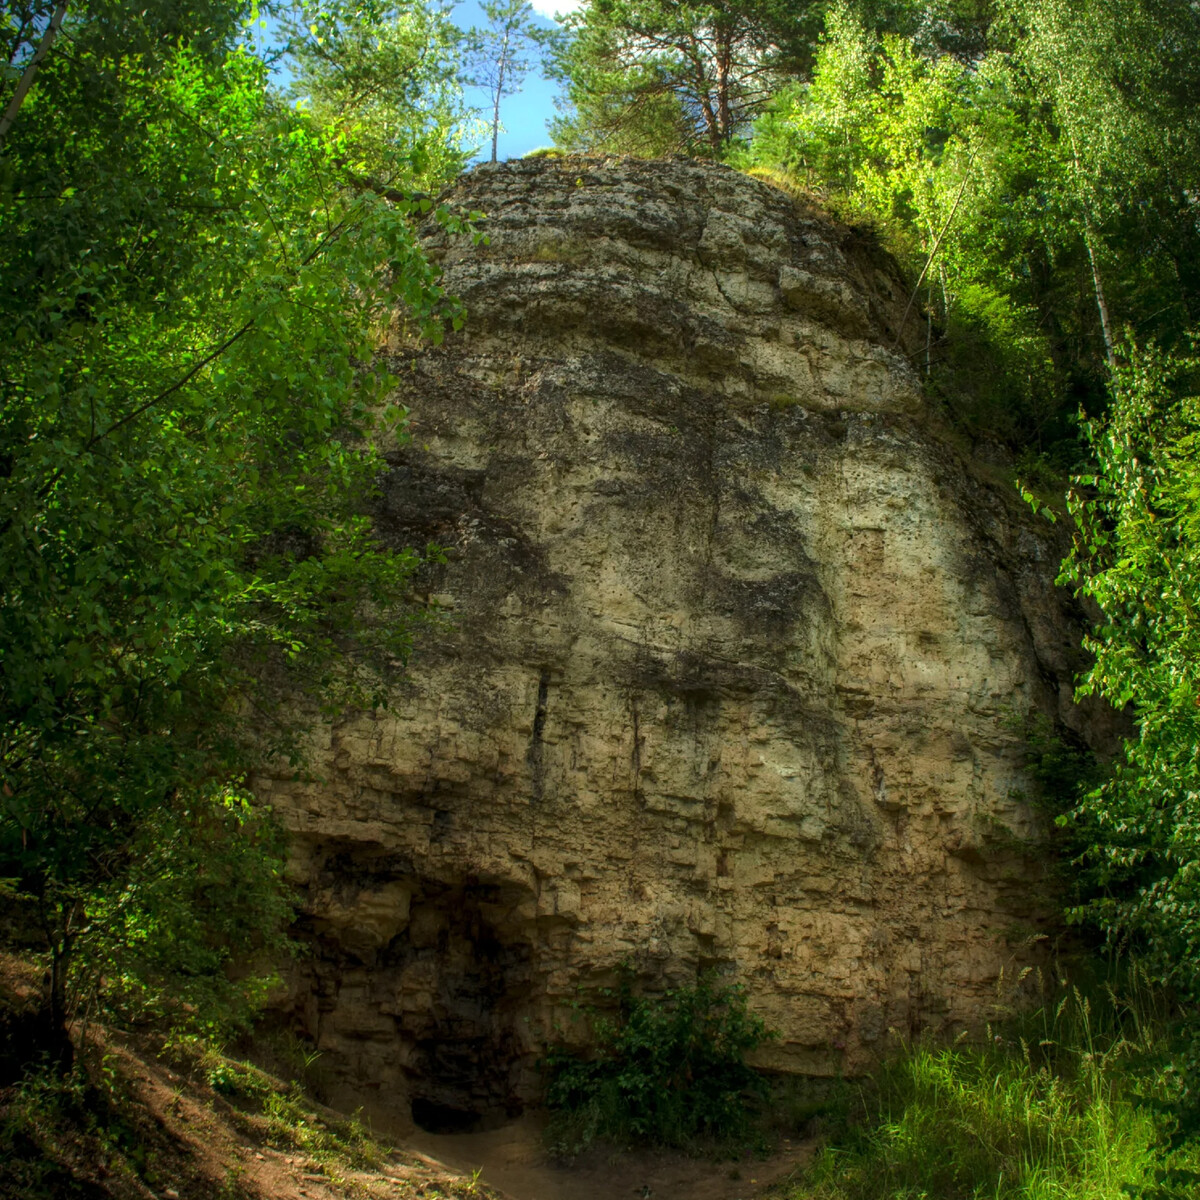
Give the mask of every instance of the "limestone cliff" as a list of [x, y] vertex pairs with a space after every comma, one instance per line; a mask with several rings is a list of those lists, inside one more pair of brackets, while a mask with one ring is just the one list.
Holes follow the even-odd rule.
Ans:
[[480, 168], [460, 182], [454, 202], [487, 213], [485, 248], [429, 230], [426, 245], [470, 310], [468, 328], [441, 348], [394, 352], [414, 435], [385, 480], [378, 528], [398, 545], [441, 543], [449, 559], [428, 584], [452, 615], [453, 628], [422, 647], [393, 709], [329, 729], [317, 783], [262, 782], [288, 827], [316, 954], [293, 973], [293, 1010], [342, 1085], [407, 1104], [426, 1125], [516, 1108], [537, 1093], [536, 1057], [577, 992], [611, 982], [622, 959], [658, 985], [678, 984], [713, 966], [745, 982], [753, 1004], [782, 1035], [762, 1061], [781, 1070], [858, 1070], [892, 1027], [953, 1029], [977, 1019], [1047, 916], [1039, 866], [1021, 847], [1038, 830], [1014, 720], [1037, 710], [1082, 729], [1070, 696], [1080, 630], [1052, 580], [1063, 547], [934, 431], [897, 326], [908, 295], [892, 262], [868, 240], [769, 186], [718, 166], [687, 162], [544, 160]]

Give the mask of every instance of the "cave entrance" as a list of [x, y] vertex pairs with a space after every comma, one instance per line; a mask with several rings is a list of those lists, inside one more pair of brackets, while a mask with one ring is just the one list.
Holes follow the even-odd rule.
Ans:
[[470, 881], [456, 887], [425, 883], [413, 899], [408, 928], [391, 946], [400, 981], [399, 1031], [403, 1040], [413, 1124], [430, 1133], [460, 1133], [495, 1127], [523, 1111], [521, 1080], [530, 1073], [532, 1054], [517, 1026], [530, 992], [531, 945], [516, 912], [528, 898], [524, 888]]
[[414, 1125], [425, 1132], [436, 1134], [451, 1134], [475, 1132], [484, 1127], [488, 1120], [487, 1115], [446, 1105], [422, 1096], [414, 1096], [411, 1102], [411, 1115]]

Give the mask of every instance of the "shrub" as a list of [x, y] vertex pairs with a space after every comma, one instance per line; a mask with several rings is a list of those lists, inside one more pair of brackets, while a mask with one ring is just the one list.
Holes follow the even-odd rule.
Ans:
[[630, 972], [625, 970], [615, 995], [618, 1003], [614, 1017], [590, 1011], [593, 1045], [585, 1057], [561, 1048], [548, 1055], [543, 1064], [550, 1078], [546, 1103], [559, 1113], [547, 1132], [554, 1153], [575, 1155], [598, 1136], [624, 1145], [636, 1141], [665, 1146], [690, 1147], [704, 1141], [729, 1147], [744, 1144], [752, 1135], [752, 1103], [765, 1095], [765, 1080], [745, 1062], [745, 1055], [774, 1036], [761, 1019], [748, 1011], [744, 990], [738, 985], [722, 985], [706, 976], [693, 987], [668, 991], [659, 997], [635, 996]]

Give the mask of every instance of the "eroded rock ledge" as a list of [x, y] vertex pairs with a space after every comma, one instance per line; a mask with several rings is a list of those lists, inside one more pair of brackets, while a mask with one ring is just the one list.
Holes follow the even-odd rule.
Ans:
[[317, 783], [262, 781], [289, 828], [315, 954], [292, 978], [294, 1018], [322, 1049], [333, 1084], [443, 1128], [518, 1108], [537, 1094], [536, 1057], [578, 992], [611, 983], [623, 959], [660, 985], [680, 984], [710, 965], [735, 975], [782, 1038], [763, 1054], [764, 1065], [801, 1072], [855, 1071], [871, 1058], [889, 1028], [950, 1030], [980, 1019], [1003, 967], [1012, 971], [1047, 918], [1041, 866], [1021, 846], [1038, 831], [1014, 721], [1036, 710], [1089, 733], [1070, 697], [1079, 633], [1068, 597], [1051, 586], [1061, 547], [932, 430], [897, 325], [908, 297], [893, 263], [867, 240], [764, 183], [703, 163], [569, 160], [481, 167], [458, 185], [455, 202], [487, 212], [490, 245], [476, 249], [430, 229], [426, 244], [470, 309], [468, 329], [439, 349], [394, 352], [414, 435], [385, 480], [379, 529], [398, 545], [441, 543], [450, 561], [428, 580], [455, 624], [422, 648], [394, 708], [329, 729]]

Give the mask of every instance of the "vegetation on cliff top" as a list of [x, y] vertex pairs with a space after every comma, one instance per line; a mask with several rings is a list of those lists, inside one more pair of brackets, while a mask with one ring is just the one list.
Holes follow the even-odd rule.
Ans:
[[926, 343], [915, 364], [953, 418], [978, 439], [1003, 442], [1061, 472], [1085, 458], [1076, 417], [1081, 406], [1094, 418], [1106, 407], [1108, 374], [1128, 327], [1140, 345], [1153, 340], [1169, 351], [1186, 348], [1200, 305], [1200, 240], [1195, 199], [1200, 181], [1200, 74], [1195, 55], [1200, 19], [1193, 5], [1132, 0], [1109, 4], [1031, 0], [952, 4], [913, 0], [884, 4], [844, 1], [816, 7], [613, 4], [596, 0], [571, 18], [575, 34], [557, 60], [570, 104], [555, 133], [565, 147], [645, 153], [684, 151], [778, 173], [816, 194], [849, 220], [874, 224], [914, 280], [912, 319], [925, 325]]

